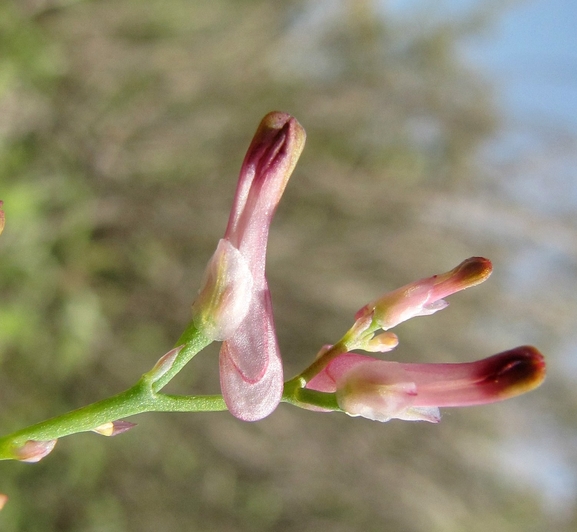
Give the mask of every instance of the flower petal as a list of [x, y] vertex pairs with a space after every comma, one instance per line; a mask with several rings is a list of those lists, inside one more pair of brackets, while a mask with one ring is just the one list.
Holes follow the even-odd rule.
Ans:
[[230, 412], [240, 419], [247, 421], [256, 421], [269, 415], [276, 407], [281, 399], [283, 387], [283, 372], [281, 358], [274, 327], [270, 294], [268, 288], [254, 295], [248, 313], [231, 338], [223, 342], [220, 353], [220, 380], [223, 396]]
[[491, 403], [511, 398], [529, 391], [539, 386], [545, 378], [546, 369], [543, 355], [533, 346], [521, 346], [475, 362], [456, 364], [401, 364], [411, 379], [417, 383], [419, 391], [418, 405], [423, 406], [437, 406], [441, 407], [468, 406]]
[[245, 256], [226, 239], [221, 239], [205, 270], [202, 287], [192, 307], [194, 323], [205, 336], [214, 340], [225, 340], [233, 334], [248, 312], [253, 291], [253, 279], [248, 262]]

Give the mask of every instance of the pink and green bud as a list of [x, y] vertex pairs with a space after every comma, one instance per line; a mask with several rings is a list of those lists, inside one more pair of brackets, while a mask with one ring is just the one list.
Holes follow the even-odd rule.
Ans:
[[486, 404], [511, 398], [529, 391], [539, 386], [544, 380], [546, 371], [544, 358], [534, 347], [522, 346], [473, 363], [449, 364], [406, 364], [375, 359], [368, 356], [351, 353], [343, 354], [328, 364], [324, 370], [307, 384], [307, 388], [325, 392], [335, 393], [340, 408], [352, 416], [359, 416], [378, 421], [387, 421], [391, 419], [434, 421], [440, 421], [439, 407], [456, 407]]
[[53, 449], [57, 441], [56, 438], [55, 440], [43, 441], [28, 440], [24, 445], [14, 450], [14, 459], [25, 462], [34, 463], [39, 461], [50, 453]]
[[4, 201], [0, 200], [0, 234], [2, 233], [5, 226], [5, 215], [3, 210], [2, 209], [3, 202]]
[[389, 293], [360, 309], [355, 316], [355, 319], [365, 321], [370, 319], [384, 330], [392, 328], [404, 321], [416, 316], [429, 315], [445, 308], [448, 304], [443, 298], [462, 290], [476, 285], [486, 280], [490, 276], [492, 269], [491, 262], [487, 259], [479, 257], [474, 257], [466, 260], [449, 272], [416, 281]]
[[165, 354], [159, 359], [155, 365], [146, 375], [149, 381], [153, 383], [157, 381], [167, 373], [173, 366], [176, 360], [178, 355], [184, 346], [183, 344], [172, 349]]
[[136, 426], [137, 424], [123, 420], [115, 420], [117, 421], [108, 422], [101, 425], [91, 430], [92, 431], [104, 436], [110, 437], [118, 435], [127, 431]]
[[[266, 249], [270, 224], [288, 180], [304, 147], [305, 132], [298, 122], [288, 114], [275, 112], [267, 114], [260, 124], [248, 150], [241, 168], [238, 184], [224, 240], [232, 248], [238, 251], [242, 260], [228, 249], [224, 254], [236, 267], [230, 273], [220, 257], [208, 285], [223, 287], [209, 290], [209, 295], [195, 309], [205, 323], [210, 323], [211, 313], [215, 312], [217, 317], [214, 329], [224, 341], [220, 353], [220, 382], [224, 399], [231, 413], [240, 419], [254, 421], [268, 416], [280, 402], [283, 388], [283, 371], [273, 318], [271, 298], [265, 274]], [[246, 271], [250, 272], [252, 283], [249, 290]], [[239, 289], [233, 286], [236, 282], [243, 284]], [[239, 293], [247, 294], [241, 300]], [[210, 308], [205, 313], [204, 305]]]
[[8, 500], [8, 496], [4, 494], [0, 493], [0, 510], [2, 510]]
[[366, 340], [359, 344], [357, 348], [369, 352], [378, 352], [382, 353], [390, 351], [397, 347], [399, 340], [395, 333], [389, 332], [383, 332], [375, 335], [371, 338]]

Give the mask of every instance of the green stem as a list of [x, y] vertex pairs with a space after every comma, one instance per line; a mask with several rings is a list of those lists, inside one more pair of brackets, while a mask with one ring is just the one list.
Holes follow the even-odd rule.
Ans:
[[303, 387], [314, 377], [318, 374], [333, 360], [339, 355], [348, 351], [347, 345], [341, 341], [334, 345], [319, 357], [296, 377], [292, 380], [300, 379]]
[[280, 401], [291, 404], [300, 408], [311, 409], [310, 407], [314, 407], [329, 411], [342, 411], [338, 405], [335, 393], [328, 393], [307, 389], [302, 386], [303, 382], [298, 376], [285, 383], [282, 400]]
[[[22, 429], [0, 439], [0, 460], [16, 459], [15, 451], [29, 441], [50, 441], [81, 432], [90, 431], [103, 424], [146, 412], [192, 412], [225, 411], [227, 407], [221, 395], [195, 396], [168, 395], [154, 392], [148, 378], [142, 378], [137, 384], [123, 392], [92, 404]], [[303, 388], [300, 379], [293, 379], [286, 383], [282, 401], [305, 409], [311, 406], [333, 411], [340, 411], [334, 394], [320, 392]]]
[[176, 345], [184, 345], [166, 369], [158, 364], [141, 378], [136, 384], [127, 390], [111, 397], [22, 429], [0, 439], [0, 460], [16, 458], [15, 451], [28, 441], [49, 441], [80, 432], [89, 431], [107, 423], [145, 412], [171, 411], [175, 412], [218, 411], [227, 410], [222, 396], [177, 396], [158, 393], [184, 366], [193, 357], [211, 342], [191, 324], [182, 335]]
[[155, 393], [146, 379], [142, 379], [136, 385], [123, 392], [92, 404], [36, 424], [4, 437], [0, 439], [0, 460], [15, 458], [14, 450], [20, 447], [30, 440], [39, 441], [49, 441], [80, 432], [89, 431], [106, 423], [114, 421], [145, 412], [160, 412], [164, 411], [179, 412], [220, 411], [227, 409], [222, 396], [182, 396], [159, 394]]
[[337, 343], [318, 356], [318, 358], [298, 375], [285, 383], [282, 401], [303, 408], [318, 407], [324, 410], [337, 411], [342, 411], [338, 404], [335, 393], [320, 392], [306, 388], [307, 383], [327, 367], [330, 362], [342, 354], [358, 348], [362, 348], [363, 342], [372, 337], [374, 333], [381, 326], [370, 316], [369, 319], [359, 319], [355, 323]]
[[324, 369], [333, 360], [341, 354], [357, 349], [362, 348], [363, 342], [371, 337], [381, 327], [373, 318], [369, 317], [368, 319], [359, 319], [354, 324], [337, 343], [321, 355], [309, 366], [291, 381], [301, 380], [303, 389], [307, 383]]
[[[145, 412], [178, 412], [223, 411], [228, 409], [221, 395], [199, 396], [183, 396], [158, 393], [195, 355], [212, 341], [203, 335], [191, 324], [176, 344], [183, 347], [172, 357], [172, 351], [166, 355], [132, 387], [111, 397], [22, 429], [0, 439], [0, 460], [17, 459], [17, 450], [30, 440], [39, 442], [55, 440], [76, 433], [90, 431], [107, 423], [112, 422]], [[303, 408], [317, 407], [325, 410], [340, 411], [334, 394], [305, 389], [306, 383], [323, 369], [333, 359], [341, 353], [347, 351], [347, 341], [341, 341], [325, 353], [298, 376], [285, 383], [282, 401]]]
[[184, 345], [166, 372], [162, 373], [160, 377], [156, 378], [152, 375], [154, 368], [148, 374], [152, 380], [152, 387], [155, 392], [159, 391], [170, 382], [193, 357], [213, 341], [202, 334], [192, 322], [176, 343], [176, 347]]

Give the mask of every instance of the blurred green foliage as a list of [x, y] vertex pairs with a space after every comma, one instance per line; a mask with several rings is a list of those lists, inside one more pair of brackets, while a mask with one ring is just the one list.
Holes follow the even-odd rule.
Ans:
[[[95, 1], [19, 0], [0, 4], [0, 198], [5, 201], [6, 228], [0, 240], [0, 426], [4, 433], [126, 389], [169, 348], [185, 326], [204, 266], [224, 230], [242, 157], [260, 117], [274, 108], [292, 113], [308, 131], [308, 143], [271, 230], [269, 277], [288, 377], [308, 363], [322, 344], [338, 339], [350, 325], [354, 311], [383, 291], [453, 266], [469, 255], [498, 253], [499, 243], [426, 224], [421, 215], [432, 202], [458, 192], [475, 193], [478, 149], [498, 125], [489, 85], [459, 59], [457, 40], [476, 29], [476, 17], [433, 24], [426, 15], [408, 22], [389, 18], [385, 2], [264, 1], [105, 0]], [[539, 504], [539, 493], [525, 486], [502, 483], [494, 452], [501, 429], [489, 408], [452, 414], [441, 427], [395, 423], [386, 425], [298, 411], [283, 404], [271, 418], [256, 424], [242, 424], [227, 414], [139, 416], [137, 428], [111, 441], [89, 433], [62, 440], [48, 458], [37, 465], [1, 463], [0, 490], [11, 497], [0, 518], [2, 532], [67, 531], [256, 530], [521, 531], [545, 530], [549, 517]], [[442, 361], [486, 355], [513, 346], [485, 336], [474, 325], [499, 299], [496, 293], [479, 290], [455, 300], [456, 312], [402, 327], [398, 358]], [[175, 384], [180, 391], [213, 392], [218, 386], [216, 349], [199, 356]]]

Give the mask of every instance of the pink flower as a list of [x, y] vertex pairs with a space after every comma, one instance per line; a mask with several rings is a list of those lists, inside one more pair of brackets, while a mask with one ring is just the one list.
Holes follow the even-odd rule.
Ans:
[[197, 327], [211, 339], [224, 340], [220, 353], [220, 382], [224, 399], [230, 412], [241, 420], [253, 421], [266, 417], [276, 408], [282, 396], [283, 384], [282, 364], [274, 325], [270, 293], [265, 275], [265, 262], [269, 228], [275, 211], [290, 176], [304, 146], [305, 132], [298, 122], [288, 114], [273, 112], [264, 117], [257, 130], [243, 162], [232, 209], [225, 234], [207, 268], [204, 285], [193, 307], [193, 318]]
[[491, 262], [487, 259], [479, 257], [473, 257], [464, 261], [452, 270], [446, 273], [419, 280], [386, 294], [380, 298], [359, 310], [355, 316], [357, 321], [374, 321], [385, 331], [415, 316], [429, 315], [445, 308], [449, 305], [443, 298], [456, 292], [476, 285], [486, 280], [492, 272]]
[[420, 420], [435, 422], [440, 420], [439, 407], [450, 407], [486, 404], [514, 397], [539, 386], [545, 378], [545, 364], [543, 356], [534, 347], [522, 346], [475, 362], [456, 364], [408, 364], [379, 360], [368, 356], [352, 353], [342, 354], [329, 363], [325, 369], [307, 383], [307, 388], [324, 392], [335, 393], [340, 408], [352, 416], [359, 416], [378, 421], [387, 421], [394, 418], [405, 420]]

